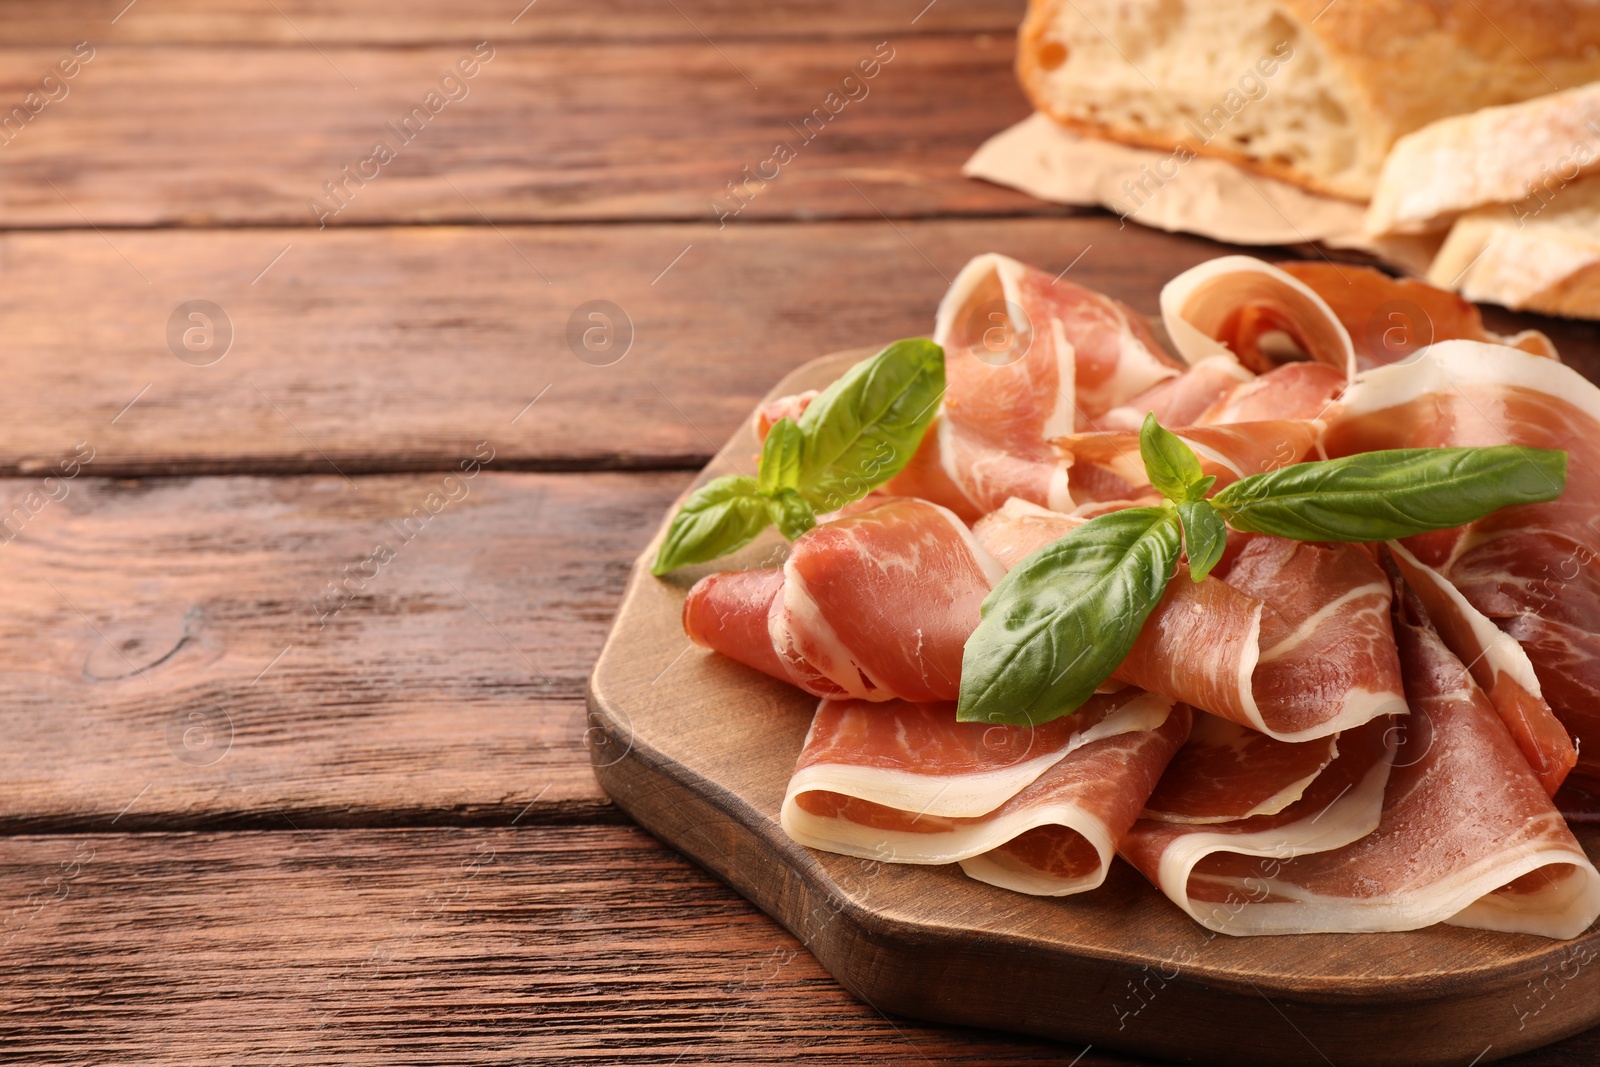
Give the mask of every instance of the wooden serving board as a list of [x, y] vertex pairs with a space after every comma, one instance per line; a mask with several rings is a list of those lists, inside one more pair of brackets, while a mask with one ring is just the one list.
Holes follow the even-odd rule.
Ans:
[[[639, 558], [590, 683], [588, 740], [595, 773], [606, 792], [644, 827], [714, 872], [796, 935], [842, 984], [877, 1009], [932, 1020], [1002, 1029], [1203, 1064], [1483, 1064], [1600, 1024], [1600, 930], [1568, 942], [1439, 926], [1411, 933], [1236, 938], [1203, 930], [1119, 859], [1102, 888], [1068, 898], [1027, 897], [968, 879], [957, 867], [882, 864], [811, 850], [790, 841], [778, 824], [778, 809], [817, 701], [801, 691], [689, 643], [680, 624], [684, 592], [705, 572], [775, 563], [784, 549], [772, 533], [733, 557], [656, 580], [647, 570], [656, 542]], [[871, 349], [814, 360], [781, 381], [770, 396], [823, 386]], [[701, 475], [753, 474], [759, 446], [747, 420]], [[1600, 830], [1578, 828], [1587, 850], [1595, 856]]]

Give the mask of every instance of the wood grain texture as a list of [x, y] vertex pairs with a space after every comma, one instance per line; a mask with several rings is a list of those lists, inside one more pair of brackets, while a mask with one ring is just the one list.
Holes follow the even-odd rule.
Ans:
[[675, 0], [675, 7], [650, 0], [536, 0], [462, 0], [446, 5], [427, 0], [344, 0], [335, 6], [311, 0], [232, 0], [225, 4], [197, 0], [80, 0], [71, 4], [0, 0], [0, 24], [5, 26], [8, 45], [52, 45], [86, 39], [128, 43], [254, 43], [298, 46], [304, 44], [434, 44], [443, 41], [585, 39], [702, 39], [701, 32], [714, 38], [851, 36], [882, 33], [991, 32], [1010, 35], [1020, 23], [1026, 6], [1023, 0], [859, 0], [785, 0], [755, 5], [728, 0]]
[[[481, 439], [493, 439], [502, 467], [699, 467], [779, 376], [823, 352], [927, 333], [947, 281], [973, 254], [998, 249], [1058, 271], [1093, 244], [1072, 275], [1153, 311], [1160, 279], [1217, 253], [1219, 245], [1081, 219], [727, 226], [390, 228], [314, 231], [117, 232], [112, 247], [95, 232], [0, 234], [0, 358], [11, 403], [0, 425], [0, 470], [27, 473], [54, 465], [82, 440], [96, 448], [95, 471], [106, 473], [343, 472], [449, 469]], [[182, 362], [168, 346], [167, 325], [180, 303], [208, 299], [223, 308], [235, 336], [230, 351], [209, 367]], [[576, 356], [566, 334], [576, 308], [598, 298], [617, 304], [632, 324], [632, 349], [613, 365], [591, 365]]]
[[[138, 232], [96, 233], [0, 233], [0, 368], [8, 387], [7, 417], [0, 421], [0, 473], [31, 473], [53, 467], [82, 440], [96, 448], [94, 471], [107, 474], [344, 473], [448, 469], [485, 437], [494, 440], [500, 468], [700, 467], [777, 378], [821, 353], [927, 333], [948, 280], [972, 255], [997, 250], [1108, 293], [1153, 315], [1161, 284], [1180, 271], [1230, 249], [1212, 242], [1085, 218], [776, 224], [475, 227]], [[232, 350], [209, 367], [180, 361], [169, 347], [167, 326], [179, 304], [200, 298], [220, 305], [233, 326]], [[566, 335], [575, 311], [589, 300], [611, 300], [631, 321], [633, 346], [620, 361], [602, 367], [579, 360]], [[1568, 361], [1592, 377], [1600, 373], [1600, 326], [1505, 314], [1500, 328], [1538, 325], [1555, 335]]]
[[[740, 219], [908, 216], [935, 214], [1062, 213], [1014, 191], [963, 178], [959, 167], [984, 139], [1029, 113], [1011, 70], [1012, 39], [991, 34], [866, 36], [840, 40], [525, 44], [500, 42], [488, 34], [491, 55], [472, 78], [441, 90], [441, 79], [474, 50], [471, 43], [393, 48], [98, 45], [58, 102], [47, 104], [0, 147], [7, 180], [0, 188], [0, 225], [15, 227], [282, 225], [545, 221], [719, 218], [714, 197], [735, 208], [726, 185], [764, 168], [771, 184], [751, 186]], [[66, 52], [43, 47], [0, 49], [0, 104], [8, 114]], [[829, 100], [856, 65], [875, 56], [888, 62], [870, 79]], [[315, 197], [335, 212], [328, 182], [345, 183], [342, 210], [325, 217], [309, 206]], [[406, 131], [394, 129], [432, 92], [435, 98]], [[367, 165], [380, 141], [395, 157]], [[795, 158], [769, 165], [781, 141]], [[801, 122], [824, 105], [808, 136]]]
[[7, 744], [0, 770], [0, 831], [265, 826], [458, 824], [615, 819], [583, 761], [583, 687], [632, 559], [687, 478], [680, 474], [558, 476], [497, 473], [492, 462], [470, 480], [445, 475], [113, 481], [88, 477], [0, 485], [11, 541], [0, 543], [0, 643], [8, 669], [0, 673], [0, 732]]
[[[1097, 218], [1070, 219], [729, 225], [726, 229], [680, 225], [379, 228], [285, 233], [277, 230], [0, 234], [0, 368], [8, 385], [8, 416], [0, 422], [0, 473], [29, 473], [51, 467], [87, 440], [102, 473], [358, 472], [448, 469], [480, 439], [493, 438], [501, 467], [699, 467], [779, 376], [825, 351], [927, 333], [948, 279], [974, 254], [995, 249], [1057, 271], [1089, 248], [1071, 276], [1153, 312], [1164, 278], [1223, 250], [1213, 242], [1162, 235]], [[178, 305], [199, 298], [219, 304], [232, 326], [232, 348], [212, 366], [195, 366], [174, 356], [166, 331]], [[631, 322], [632, 350], [611, 366], [583, 362], [568, 344], [567, 328], [580, 304], [601, 299], [616, 303]]]
[[[365, 1064], [862, 1064], [1064, 1064], [1082, 1049], [885, 1017], [839, 988], [795, 940], [719, 883], [632, 827], [534, 829], [105, 835], [0, 839], [0, 901], [7, 907], [0, 956], [0, 1027], [7, 1060], [31, 1064], [174, 1063], [250, 1067]], [[1095, 1049], [1077, 1067], [1129, 1064]]]
[[[795, 938], [737, 898], [727, 887], [632, 827], [541, 827], [512, 829], [38, 836], [0, 839], [0, 1030], [7, 1060], [32, 1064], [175, 1063], [251, 1067], [367, 1064], [835, 1064], [1127, 1067], [1152, 1063], [1083, 1047], [886, 1017], [842, 990]], [[1600, 1036], [1587, 1036], [1507, 1062], [1528, 1067], [1588, 1067], [1600, 1051]]]
[[[973, 881], [954, 866], [879, 863], [808, 849], [793, 842], [778, 825], [779, 808], [815, 709], [815, 697], [714, 653], [693, 648], [669, 676], [652, 679], [648, 665], [681, 645], [683, 593], [704, 572], [759, 564], [782, 546], [770, 532], [734, 557], [655, 578], [647, 570], [654, 546], [641, 555], [590, 684], [591, 748], [597, 775], [612, 799], [645, 827], [713, 870], [802, 939], [840, 983], [880, 1007], [921, 1018], [1004, 1029], [1199, 1063], [1450, 1065], [1537, 1048], [1600, 1023], [1600, 971], [1585, 966], [1600, 948], [1600, 928], [1571, 941], [1439, 926], [1405, 933], [1247, 937], [1209, 935], [1120, 860], [1102, 887], [1065, 899], [1028, 896]], [[824, 386], [861, 355], [857, 352], [811, 363], [775, 387], [773, 395]], [[754, 431], [747, 423], [725, 450], [736, 455], [755, 449]], [[1600, 849], [1600, 827], [1576, 827], [1588, 851]], [[1529, 997], [1553, 973], [1561, 991]], [[714, 460], [701, 478], [729, 474], [729, 466]]]

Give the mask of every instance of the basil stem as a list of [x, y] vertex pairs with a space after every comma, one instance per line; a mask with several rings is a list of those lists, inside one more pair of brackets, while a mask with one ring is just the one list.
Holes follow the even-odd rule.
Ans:
[[1508, 446], [1471, 448], [1422, 448], [1362, 453], [1335, 460], [1303, 463], [1244, 478], [1217, 493], [1210, 502], [1233, 529], [1312, 541], [1381, 541], [1465, 525], [1504, 507], [1553, 500], [1561, 495], [1566, 481], [1566, 452]]
[[957, 715], [958, 720], [1023, 725], [1044, 723], [1077, 710], [1126, 657], [1175, 570], [1181, 547], [1179, 520], [1173, 507], [1134, 507], [1097, 517], [1031, 554], [1009, 572], [983, 601], [979, 626], [965, 643]]
[[897, 474], [917, 450], [936, 413], [944, 390], [943, 350], [925, 338], [897, 341], [872, 357], [855, 365], [812, 401], [798, 421], [783, 418], [773, 425], [765, 440], [756, 478], [720, 477], [695, 491], [672, 521], [651, 570], [657, 577], [684, 565], [709, 561], [739, 549], [773, 523], [791, 541], [816, 525], [816, 512], [834, 510], [862, 497]]

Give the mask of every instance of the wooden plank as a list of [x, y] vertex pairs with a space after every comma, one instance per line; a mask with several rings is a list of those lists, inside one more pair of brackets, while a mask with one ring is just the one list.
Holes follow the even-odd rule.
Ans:
[[[948, 279], [976, 253], [997, 249], [1059, 271], [1092, 244], [1070, 276], [1154, 311], [1161, 280], [1222, 250], [1211, 242], [1116, 227], [1114, 219], [1082, 219], [771, 224], [426, 228], [289, 231], [0, 233], [0, 365], [9, 389], [6, 417], [0, 420], [0, 473], [30, 473], [56, 465], [84, 440], [95, 449], [94, 473], [333, 472], [446, 469], [488, 437], [505, 467], [700, 466], [770, 385], [790, 369], [824, 352], [926, 333]], [[178, 306], [200, 298], [220, 305], [232, 326], [232, 348], [215, 364], [199, 367], [175, 357], [166, 332]], [[569, 346], [567, 330], [578, 307], [598, 298], [618, 304], [632, 324], [632, 349], [614, 365], [609, 354]], [[204, 363], [222, 347], [220, 325], [209, 349], [186, 357]]]
[[585, 39], [702, 39], [702, 33], [717, 39], [763, 36], [847, 36], [890, 33], [983, 32], [1010, 34], [1019, 25], [1025, 8], [1023, 0], [861, 0], [794, 0], [752, 5], [716, 0], [676, 0], [675, 7], [647, 0], [536, 0], [465, 0], [447, 5], [421, 0], [344, 0], [336, 6], [308, 0], [235, 0], [225, 5], [199, 0], [82, 0], [71, 4], [0, 0], [0, 24], [5, 26], [8, 45], [55, 45], [82, 39], [126, 43], [403, 44], [434, 44], [444, 41]]
[[[0, 958], [0, 1025], [9, 1058], [34, 1064], [169, 1062], [254, 1067], [324, 1064], [783, 1064], [993, 1064], [1120, 1067], [1146, 1062], [1091, 1049], [887, 1017], [842, 991], [796, 940], [703, 872], [630, 827], [42, 836], [0, 839], [0, 899], [7, 907]], [[1600, 1032], [1506, 1062], [1531, 1067], [1580, 1067], [1600, 1056]]]
[[[927, 333], [948, 279], [975, 253], [1001, 251], [1128, 301], [1154, 314], [1160, 285], [1185, 268], [1230, 250], [1216, 243], [1086, 218], [780, 224], [487, 227], [285, 231], [0, 233], [0, 368], [8, 387], [8, 407], [0, 425], [0, 473], [29, 473], [53, 467], [82, 440], [94, 447], [97, 474], [447, 470], [484, 438], [495, 441], [500, 468], [699, 467], [779, 377], [820, 353]], [[234, 332], [232, 350], [211, 366], [195, 366], [174, 356], [166, 331], [177, 307], [200, 298], [221, 306]], [[610, 300], [626, 313], [635, 340], [623, 359], [603, 366], [621, 347], [596, 355], [566, 337], [576, 309], [592, 300]], [[1600, 369], [1600, 328], [1505, 314], [1501, 328], [1539, 325], [1553, 332], [1570, 361], [1593, 377]]]
[[[885, 1009], [939, 1021], [992, 1027], [1221, 1067], [1249, 1061], [1308, 1067], [1331, 1062], [1382, 1067], [1459, 1065], [1498, 1047], [1502, 1054], [1533, 1049], [1600, 1024], [1600, 977], [1582, 970], [1600, 951], [1600, 929], [1567, 941], [1442, 925], [1402, 933], [1236, 937], [1208, 934], [1129, 866], [1117, 863], [1102, 887], [1067, 899], [1025, 895], [968, 878], [959, 868], [857, 858], [805, 848], [781, 828], [778, 814], [815, 711], [816, 698], [722, 656], [696, 648], [666, 677], [652, 677], [652, 663], [683, 646], [684, 593], [698, 576], [718, 569], [758, 566], [782, 543], [772, 532], [732, 557], [657, 579], [647, 569], [667, 525], [664, 517], [656, 541], [642, 553], [590, 683], [590, 708], [604, 742], [593, 747], [597, 775], [609, 795], [646, 828], [708, 867], [799, 936], [844, 985]], [[774, 388], [774, 394], [824, 387], [857, 358], [843, 353], [805, 366]], [[727, 450], [736, 455], [756, 448], [755, 431], [746, 424]], [[1575, 826], [1586, 850], [1600, 849], [1600, 827]], [[703, 480], [732, 472], [720, 460], [707, 467]], [[879, 855], [893, 859], [891, 841], [879, 841]]]
[[0, 732], [7, 740], [0, 772], [0, 832], [73, 828], [503, 823], [612, 817], [585, 763], [583, 690], [632, 559], [688, 476], [680, 474], [562, 476], [495, 472], [493, 459], [472, 478], [445, 475], [116, 481], [87, 476], [3, 485], [6, 518], [0, 628]]
[[[807, 40], [533, 45], [497, 41], [397, 48], [102, 45], [30, 120], [25, 110], [1, 138], [7, 180], [0, 187], [0, 226], [20, 227], [276, 225], [544, 221], [662, 218], [712, 220], [740, 208], [727, 183], [744, 190], [743, 219], [1062, 212], [1012, 191], [961, 177], [959, 167], [983, 140], [1029, 112], [1012, 72], [1010, 37], [980, 34]], [[59, 47], [0, 49], [0, 103], [8, 115], [67, 52]], [[461, 61], [474, 76], [450, 80]], [[861, 80], [860, 63], [876, 76]]]
[[[312, 1064], [791, 1064], [1063, 1064], [1082, 1049], [885, 1017], [840, 989], [794, 939], [701, 871], [632, 828], [566, 828], [0, 838], [0, 898], [9, 908], [0, 963], [0, 1012], [8, 1059], [35, 1064], [167, 1062], [289, 1067]], [[1077, 1067], [1130, 1063], [1094, 1051]]]

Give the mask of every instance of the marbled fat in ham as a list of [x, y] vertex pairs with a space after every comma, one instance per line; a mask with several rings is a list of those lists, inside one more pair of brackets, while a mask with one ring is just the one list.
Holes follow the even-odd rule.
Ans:
[[1419, 561], [1441, 572], [1469, 603], [1522, 645], [1533, 665], [1543, 696], [1579, 745], [1575, 774], [1600, 779], [1600, 568], [1593, 564], [1600, 548], [1600, 389], [1559, 362], [1498, 345], [1453, 340], [1430, 347], [1411, 362], [1367, 371], [1331, 414], [1323, 446], [1331, 457], [1390, 448], [1506, 445], [1567, 450], [1568, 480], [1563, 495], [1550, 502], [1505, 508], [1467, 526], [1408, 539], [1406, 545]]
[[894, 862], [933, 864], [957, 862], [974, 878], [1026, 892], [1061, 896], [1099, 886], [1119, 843], [1190, 727], [1189, 709], [1164, 698], [1129, 688], [1092, 698], [1077, 714], [1032, 728], [956, 722], [953, 704], [824, 700], [817, 711], [782, 806], [781, 825], [794, 840], [824, 850]]
[[1179, 373], [1182, 366], [1164, 352], [1141, 317], [1120, 302], [993, 253], [975, 258], [961, 271], [940, 305], [933, 339], [944, 347], [947, 390], [935, 429], [925, 438], [923, 449], [930, 454], [912, 459], [909, 470], [886, 486], [888, 492], [921, 494], [942, 501], [956, 491], [978, 515], [998, 507], [1013, 496], [1068, 510], [1062, 470], [1050, 440], [1093, 425], [1093, 420], [1135, 395]]
[[[1308, 840], [1333, 811], [1310, 817], [1323, 794], [1337, 783], [1347, 739], [1380, 727], [1381, 721], [1340, 737], [1341, 755], [1298, 802], [1276, 815], [1199, 828], [1141, 819], [1125, 840], [1122, 852], [1180, 907], [1206, 926], [1231, 934], [1400, 931], [1442, 923], [1563, 938], [1579, 935], [1600, 916], [1600, 877], [1567, 827], [1487, 697], [1433, 630], [1418, 599], [1410, 595], [1395, 627], [1403, 658], [1409, 714], [1399, 720], [1405, 738], [1384, 781], [1376, 825], [1344, 841]], [[1370, 790], [1371, 779], [1363, 779], [1345, 797]]]
[[[1172, 697], [1281, 740], [1301, 741], [1336, 733], [1403, 708], [1398, 663], [1389, 622], [1390, 585], [1369, 551], [1358, 546], [1309, 544], [1263, 535], [1236, 535], [1217, 569], [1197, 584], [1181, 564], [1114, 679]], [[1018, 500], [977, 523], [973, 536], [1007, 569], [1082, 523], [1083, 516], [1060, 516]]]
[[964, 642], [978, 623], [980, 603], [1003, 572], [952, 513], [927, 502], [903, 498], [865, 501], [839, 519], [819, 525], [795, 541], [783, 568], [714, 574], [698, 582], [686, 598], [683, 623], [691, 640], [820, 696], [847, 696], [870, 700], [952, 700], [957, 697]]
[[[1254, 474], [1273, 470], [1302, 461], [1315, 446], [1322, 424], [1312, 420], [1283, 419], [1271, 421], [1179, 427], [1173, 431], [1197, 456], [1204, 474], [1216, 478], [1217, 489]], [[1067, 490], [1078, 505], [1140, 496], [1151, 492], [1141, 453], [1139, 431], [1088, 432], [1057, 439], [1053, 442], [1067, 464]]]

